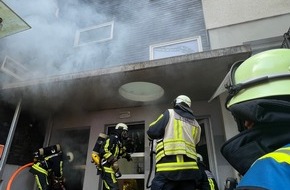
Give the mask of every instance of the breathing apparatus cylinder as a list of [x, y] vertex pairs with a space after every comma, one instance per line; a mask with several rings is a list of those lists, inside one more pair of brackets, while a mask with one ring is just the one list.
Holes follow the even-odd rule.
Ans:
[[100, 167], [101, 160], [100, 159], [100, 150], [105, 142], [108, 136], [109, 135], [103, 134], [105, 133], [100, 133], [98, 137], [95, 145], [92, 152], [92, 163], [93, 163], [98, 167]]
[[39, 155], [43, 157], [49, 156], [60, 152], [61, 150], [61, 146], [59, 144], [55, 144], [57, 145], [53, 145], [48, 147], [38, 149]]

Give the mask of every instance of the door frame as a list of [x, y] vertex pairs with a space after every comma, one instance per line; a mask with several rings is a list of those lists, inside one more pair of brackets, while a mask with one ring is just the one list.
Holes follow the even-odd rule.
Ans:
[[209, 165], [211, 171], [214, 175], [216, 179], [216, 181], [219, 181], [219, 176], [218, 172], [217, 163], [216, 152], [214, 146], [215, 148], [214, 138], [212, 128], [209, 117], [205, 117], [201, 118], [197, 118], [197, 120], [199, 124], [203, 124], [204, 126], [205, 135], [206, 139], [207, 150]]

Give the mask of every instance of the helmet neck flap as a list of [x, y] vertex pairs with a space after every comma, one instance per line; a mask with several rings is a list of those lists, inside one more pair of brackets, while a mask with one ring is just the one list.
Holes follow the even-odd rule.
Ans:
[[183, 111], [191, 113], [193, 116], [193, 111], [187, 106], [185, 106], [181, 104], [177, 104], [173, 107], [176, 109], [176, 108], [179, 109], [183, 110]]
[[247, 120], [254, 122], [255, 124], [264, 123], [290, 123], [290, 96], [279, 96], [281, 97], [276, 97], [277, 99], [274, 97], [261, 99], [252, 100], [240, 103], [233, 105], [229, 108], [238, 125], [239, 132], [244, 130], [244, 121]]
[[[256, 159], [285, 145], [290, 143], [290, 103], [290, 96], [283, 96], [278, 99], [260, 99], [248, 101], [233, 105], [229, 108], [238, 124], [240, 124], [239, 129], [241, 133], [228, 140], [221, 148], [221, 152], [226, 159], [240, 174], [244, 175]], [[246, 129], [242, 126], [246, 118], [256, 123], [252, 129]]]
[[290, 128], [290, 123], [286, 124], [281, 124], [275, 123], [277, 124], [265, 125], [257, 126], [253, 128], [242, 132], [225, 142], [221, 149], [221, 153], [230, 164], [243, 176], [251, 166], [257, 159], [266, 154], [284, 146], [290, 143], [290, 133], [289, 126]]

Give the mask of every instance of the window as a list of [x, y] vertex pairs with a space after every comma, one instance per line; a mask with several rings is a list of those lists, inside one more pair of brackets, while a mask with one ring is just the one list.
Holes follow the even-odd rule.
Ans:
[[[144, 144], [145, 138], [144, 140], [145, 134], [145, 126], [144, 122], [139, 122], [135, 123], [126, 123], [129, 129], [129, 138], [133, 140], [133, 146], [128, 148], [133, 152], [131, 156], [133, 160], [129, 162], [125, 159], [119, 159], [118, 163], [119, 163], [120, 170], [122, 174], [122, 175], [119, 179], [118, 177], [119, 188], [122, 189], [126, 188], [131, 189], [140, 190], [144, 190], [144, 177], [145, 179], [144, 170], [144, 152], [145, 148]], [[106, 128], [107, 133], [110, 134], [111, 131], [114, 130], [115, 125], [107, 125]], [[104, 186], [103, 189], [105, 190]]]
[[95, 26], [83, 29], [80, 30], [76, 32], [74, 46], [81, 46], [93, 43], [102, 42], [110, 40], [113, 38], [113, 33], [114, 21], [110, 22]]
[[1, 67], [1, 71], [2, 71], [7, 74], [18, 80], [24, 80], [29, 73], [29, 70], [22, 64], [16, 61], [10, 57], [9, 56], [5, 56], [3, 63]]
[[201, 40], [201, 38], [199, 37], [192, 37], [194, 38], [190, 38], [179, 40], [173, 41], [159, 44], [151, 45], [150, 48], [150, 60], [157, 59], [165, 58], [170, 57], [176, 56], [189, 54], [202, 51]]

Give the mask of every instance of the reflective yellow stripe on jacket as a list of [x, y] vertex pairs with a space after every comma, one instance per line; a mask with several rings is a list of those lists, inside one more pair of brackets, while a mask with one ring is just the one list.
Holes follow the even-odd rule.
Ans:
[[105, 146], [104, 144], [104, 149], [105, 153], [103, 157], [106, 159], [107, 159], [111, 156], [117, 157], [119, 155], [120, 151], [119, 146], [116, 144], [113, 149], [114, 150], [110, 150], [110, 146], [112, 142], [110, 142], [111, 140], [109, 137], [106, 141]]
[[209, 186], [210, 186], [210, 190], [215, 190], [215, 184], [213, 180], [214, 179], [208, 178]]
[[[63, 176], [63, 162], [62, 159], [59, 163], [60, 171], [59, 171], [61, 176]], [[52, 157], [56, 157], [60, 155], [59, 154], [55, 154], [53, 155], [52, 155], [45, 157], [45, 160], [48, 161], [48, 160], [54, 158]]]
[[290, 164], [290, 147], [283, 147], [279, 149], [278, 150], [271, 153], [265, 155], [260, 158], [259, 157], [259, 161], [261, 159], [271, 158], [275, 160], [275, 161], [279, 163], [286, 162], [288, 164]]
[[106, 173], [110, 173], [114, 174], [115, 173], [113, 169], [111, 168], [113, 167], [103, 167], [103, 169]]
[[37, 171], [42, 173], [46, 175], [48, 175], [48, 172], [44, 169], [41, 167], [39, 162], [38, 162], [32, 165], [33, 170], [34, 169], [37, 170]]
[[163, 141], [158, 142], [156, 148], [157, 155], [156, 156], [156, 162], [160, 161], [165, 155], [186, 155], [191, 158], [196, 160], [196, 150], [195, 145], [199, 142], [200, 138], [200, 132], [201, 130], [199, 125], [196, 120], [192, 120], [184, 118], [179, 115], [171, 109], [169, 109], [169, 115], [170, 115], [168, 123], [166, 127], [164, 136]]
[[160, 163], [156, 164], [156, 170], [157, 172], [166, 171], [174, 171], [181, 170], [194, 169], [198, 169], [197, 163], [193, 161], [194, 162], [182, 162], [184, 161], [180, 162], [166, 163]]

